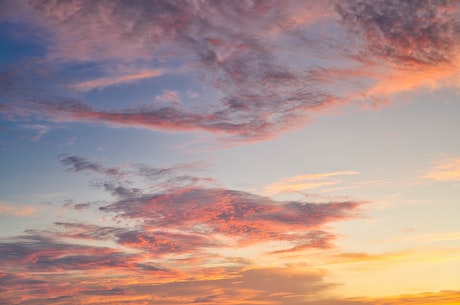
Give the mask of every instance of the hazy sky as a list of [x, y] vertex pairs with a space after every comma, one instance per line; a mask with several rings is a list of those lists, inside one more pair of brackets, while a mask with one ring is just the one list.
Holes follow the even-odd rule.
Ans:
[[0, 304], [133, 304], [356, 305], [385, 304], [460, 304], [460, 102], [460, 0], [262, 0], [192, 0], [188, 1], [162, 0], [2, 0], [0, 6]]

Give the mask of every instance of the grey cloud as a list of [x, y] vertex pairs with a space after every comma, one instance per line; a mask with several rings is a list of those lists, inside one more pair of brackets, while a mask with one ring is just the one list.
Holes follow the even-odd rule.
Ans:
[[125, 260], [130, 256], [105, 248], [91, 248], [91, 247], [54, 242], [44, 237], [38, 236], [25, 236], [22, 240], [0, 243], [0, 252], [4, 254], [0, 259], [0, 264], [5, 268], [10, 264], [13, 266], [18, 265], [31, 271], [42, 271], [75, 270], [80, 270], [97, 268], [105, 266], [107, 267], [126, 266]]
[[[105, 227], [88, 224], [61, 222], [55, 222], [56, 230], [48, 232], [54, 236], [62, 238], [73, 238], [94, 240], [107, 241], [113, 241], [126, 247], [145, 251], [151, 257], [157, 257], [182, 253], [188, 254], [193, 253], [197, 254], [200, 250], [205, 248], [222, 246], [223, 245], [213, 240], [211, 237], [194, 233], [181, 233], [177, 232], [173, 233], [161, 230], [161, 229], [154, 230], [147, 228], [126, 228], [105, 226]], [[148, 265], [142, 264], [138, 266], [142, 265], [144, 269], [148, 269]]]
[[109, 176], [119, 175], [121, 173], [119, 169], [115, 168], [111, 168], [105, 167], [98, 163], [90, 161], [85, 158], [74, 155], [68, 156], [60, 156], [60, 164], [67, 166], [67, 170], [76, 172], [85, 171], [91, 171]]

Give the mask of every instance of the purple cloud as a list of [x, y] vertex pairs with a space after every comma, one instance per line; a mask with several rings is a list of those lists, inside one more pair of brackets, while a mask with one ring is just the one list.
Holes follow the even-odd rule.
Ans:
[[431, 65], [448, 64], [457, 56], [460, 45], [460, 30], [458, 1], [445, 0], [431, 0], [423, 1], [411, 0], [402, 2], [397, 0], [357, 1], [337, 1], [336, 8], [342, 19], [342, 23], [353, 33], [361, 35], [366, 43], [368, 55], [377, 56], [398, 64], [407, 65], [416, 64]]
[[70, 99], [41, 96], [25, 99], [24, 109], [56, 120], [98, 122], [114, 125], [150, 128], [160, 130], [191, 131], [200, 130], [227, 135], [236, 140], [259, 140], [274, 136], [280, 132], [306, 124], [308, 112], [338, 103], [333, 94], [322, 92], [320, 84], [314, 82], [308, 71], [309, 66], [299, 67], [288, 60], [284, 48], [276, 48], [278, 37], [270, 32], [277, 31], [283, 35], [292, 36], [291, 31], [283, 32], [293, 15], [307, 12], [304, 1], [292, 1], [280, 3], [276, 1], [226, 3], [218, 1], [192, 2], [184, 1], [152, 2], [148, 1], [116, 2], [99, 1], [95, 3], [81, 0], [73, 2], [59, 1], [25, 1], [18, 5], [22, 14], [28, 14], [31, 20], [41, 25], [51, 33], [53, 43], [49, 48], [51, 58], [80, 62], [110, 62], [115, 60], [130, 61], [142, 58], [148, 61], [164, 53], [168, 54], [167, 58], [181, 58], [186, 71], [193, 69], [222, 97], [212, 102], [205, 112], [201, 109], [184, 109], [162, 105], [115, 110], [97, 110], [87, 103]]

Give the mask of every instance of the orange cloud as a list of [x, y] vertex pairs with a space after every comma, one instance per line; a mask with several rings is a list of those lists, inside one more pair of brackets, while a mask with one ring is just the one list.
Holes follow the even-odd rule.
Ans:
[[387, 305], [404, 305], [408, 304], [413, 305], [456, 305], [460, 304], [460, 291], [440, 291], [438, 292], [428, 292], [416, 294], [411, 294], [392, 296], [381, 298], [370, 299], [368, 298], [357, 298], [349, 299], [349, 301], [356, 302], [356, 304], [360, 304]]
[[459, 68], [460, 64], [459, 52], [460, 48], [460, 30], [457, 25], [460, 7], [453, 1], [403, 2], [397, 0], [356, 2], [351, 0], [344, 0], [337, 3], [337, 11], [343, 24], [358, 40], [350, 39], [356, 46], [350, 46], [353, 58], [364, 64], [367, 71], [363, 75], [372, 79], [376, 83], [368, 87], [362, 85], [357, 95], [384, 100], [390, 95], [402, 92], [408, 92], [422, 88], [427, 88], [432, 90], [447, 86], [458, 86], [460, 78]]
[[356, 175], [360, 172], [350, 171], [338, 171], [340, 172], [335, 172], [312, 174], [307, 174], [298, 176], [290, 177], [282, 179], [278, 182], [271, 184], [264, 188], [264, 192], [269, 195], [274, 195], [282, 193], [291, 192], [296, 192], [318, 187], [334, 185], [339, 184], [341, 180], [332, 180], [328, 178], [333, 177], [347, 175]]
[[[370, 268], [381, 268], [387, 264], [412, 264], [434, 262], [458, 261], [458, 256], [460, 253], [460, 249], [455, 248], [451, 249], [435, 249], [425, 248], [423, 249], [412, 249], [383, 253], [373, 254], [360, 252], [356, 253], [342, 253], [325, 256], [329, 264], [366, 264]], [[377, 264], [372, 267], [373, 262]]]
[[441, 162], [437, 165], [432, 167], [423, 177], [425, 178], [432, 179], [438, 181], [460, 181], [460, 158], [455, 158]]
[[460, 60], [458, 59], [453, 63], [442, 63], [434, 66], [430, 66], [418, 64], [413, 64], [400, 69], [396, 68], [386, 73], [382, 73], [377, 79], [377, 83], [366, 91], [365, 90], [365, 95], [374, 96], [389, 95], [402, 92], [409, 92], [416, 89], [425, 88], [432, 90], [439, 89], [440, 87], [452, 85], [453, 86], [459, 82], [460, 78], [459, 67]]

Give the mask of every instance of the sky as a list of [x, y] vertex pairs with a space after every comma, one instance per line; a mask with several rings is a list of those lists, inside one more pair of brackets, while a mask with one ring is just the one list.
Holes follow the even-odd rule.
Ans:
[[460, 304], [460, 140], [460, 1], [456, 0], [234, 0], [151, 0], [0, 0], [0, 303], [8, 305], [143, 304], [337, 305]]

